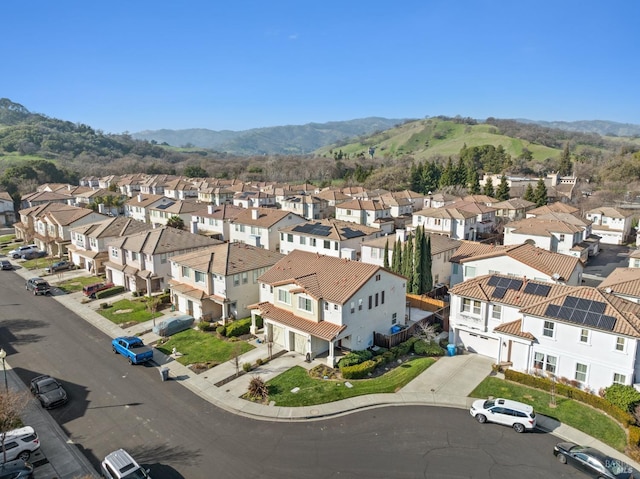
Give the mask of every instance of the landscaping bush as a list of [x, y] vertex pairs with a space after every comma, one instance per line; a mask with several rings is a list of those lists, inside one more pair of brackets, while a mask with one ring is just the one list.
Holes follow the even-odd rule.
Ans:
[[[635, 420], [632, 414], [621, 409], [605, 399], [585, 391], [561, 384], [556, 383], [555, 388], [557, 394], [582, 402], [602, 411], [621, 423], [625, 427], [634, 424]], [[551, 388], [552, 381], [548, 378], [536, 376], [507, 369], [505, 372], [505, 379], [510, 380], [528, 386], [549, 392]]]
[[640, 442], [640, 427], [632, 425], [630, 425], [628, 429], [628, 444], [631, 446], [637, 446]]
[[633, 386], [617, 384], [607, 387], [604, 392], [604, 398], [611, 403], [624, 411], [633, 412], [637, 404], [640, 404], [640, 392], [636, 390]]
[[252, 367], [251, 363], [246, 362], [244, 363], [243, 363], [242, 367], [245, 372], [249, 372], [252, 368]]
[[389, 350], [386, 348], [380, 347], [375, 350], [372, 351], [373, 356], [380, 356]]
[[361, 351], [352, 351], [347, 354], [339, 361], [338, 365], [341, 369], [344, 365], [344, 367], [353, 366], [364, 362], [365, 361], [369, 360], [373, 357], [373, 353], [368, 350], [363, 350]]
[[389, 350], [386, 350], [382, 355], [385, 361], [385, 363], [389, 363], [395, 360], [395, 357], [393, 353]]
[[249, 334], [250, 330], [251, 322], [251, 318], [244, 318], [246, 319], [237, 320], [226, 326], [226, 335], [228, 338], [241, 336], [245, 334]]
[[258, 358], [256, 361], [256, 365], [259, 366], [261, 366], [264, 362], [262, 358]]
[[100, 306], [101, 309], [107, 309], [109, 308], [109, 304], [105, 302], [103, 303], [101, 303]]
[[261, 316], [257, 316], [255, 317], [256, 321], [256, 328], [258, 329], [262, 329], [264, 326], [263, 318]]
[[387, 363], [386, 359], [384, 356], [380, 355], [378, 356], [374, 356], [372, 360], [375, 363], [376, 367], [382, 366]]
[[221, 336], [226, 336], [226, 326], [222, 325], [221, 325], [217, 327], [216, 332]]
[[415, 337], [411, 337], [406, 341], [402, 343], [401, 343], [397, 346], [397, 350], [398, 352], [396, 356], [398, 357], [407, 355], [408, 354], [412, 351], [414, 345], [418, 340], [419, 339]]
[[414, 352], [419, 355], [426, 356], [442, 356], [445, 354], [445, 350], [437, 343], [435, 341], [431, 341], [427, 342], [422, 340], [416, 342], [413, 346]]
[[212, 323], [206, 322], [207, 321], [202, 321], [198, 323], [198, 329], [205, 332], [210, 331], [213, 329]]
[[114, 286], [114, 287], [104, 290], [96, 292], [95, 295], [96, 299], [100, 299], [116, 295], [121, 293], [125, 291], [125, 290], [124, 286]]
[[350, 366], [340, 367], [341, 373], [344, 379], [361, 379], [366, 377], [376, 369], [376, 363], [372, 360], [368, 360], [361, 363], [354, 365]]
[[165, 291], [163, 294], [156, 296], [160, 299], [160, 303], [163, 304], [167, 304], [171, 303], [171, 297], [169, 293]]

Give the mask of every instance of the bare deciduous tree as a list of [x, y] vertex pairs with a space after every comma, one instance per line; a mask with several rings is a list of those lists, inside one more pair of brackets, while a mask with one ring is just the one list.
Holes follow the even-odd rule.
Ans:
[[6, 432], [11, 430], [19, 426], [21, 422], [21, 414], [28, 403], [29, 397], [26, 393], [9, 390], [0, 393], [0, 431], [3, 431], [0, 435], [0, 440], [3, 457], [3, 462], [6, 462], [6, 457], [5, 440]]

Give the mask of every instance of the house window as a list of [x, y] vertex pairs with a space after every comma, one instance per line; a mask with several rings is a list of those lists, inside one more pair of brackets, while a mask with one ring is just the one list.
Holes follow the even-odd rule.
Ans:
[[393, 313], [392, 316], [392, 324], [396, 324], [397, 322], [397, 313]]
[[580, 334], [580, 342], [585, 343], [589, 343], [590, 331], [587, 329], [582, 328]]
[[617, 337], [616, 340], [616, 344], [615, 349], [618, 351], [624, 351], [625, 349], [625, 344], [626, 342], [624, 337]]
[[325, 240], [324, 239], [323, 244], [324, 249], [330, 249], [330, 242], [329, 240]]
[[363, 300], [361, 299], [359, 299], [358, 302], [358, 310], [360, 310], [361, 311], [363, 307], [362, 302], [363, 304]]
[[309, 298], [307, 298], [300, 296], [298, 298], [298, 308], [301, 310], [308, 312], [313, 312], [312, 305], [312, 300]]
[[182, 277], [187, 278], [191, 277], [190, 276], [190, 268], [186, 266], [183, 266], [181, 267]]
[[291, 297], [289, 291], [283, 289], [279, 289], [278, 292], [278, 301], [289, 305], [291, 304]]
[[377, 248], [371, 248], [371, 258], [373, 259], [377, 259], [378, 257], [378, 253], [379, 249]]
[[352, 315], [355, 311], [355, 302], [351, 301], [353, 302], [350, 302], [350, 311]]
[[385, 291], [382, 291], [381, 294], [381, 304], [384, 304], [385, 302]]
[[613, 384], [627, 385], [626, 384], [626, 376], [622, 374], [618, 373], [614, 373]]
[[336, 250], [336, 252], [339, 248], [338, 249], [339, 243], [337, 242], [338, 241], [334, 242], [334, 250]]
[[200, 283], [205, 283], [205, 273], [199, 271], [195, 271], [195, 282]]
[[578, 363], [577, 362], [576, 367], [574, 379], [578, 381], [583, 383], [586, 382], [587, 374], [587, 365]]
[[111, 253], [111, 256], [114, 258], [118, 258], [119, 256], [119, 250], [116, 248], [112, 248], [110, 249]]
[[301, 245], [305, 245], [306, 243], [306, 237], [302, 236], [299, 238], [299, 242]]
[[379, 281], [381, 280], [381, 276], [380, 274], [376, 274], [375, 279], [375, 281]]
[[467, 312], [472, 313], [476, 315], [480, 315], [480, 303], [479, 301], [475, 301], [468, 298], [463, 298], [462, 309], [463, 312]]
[[560, 234], [559, 237], [559, 241], [562, 242], [565, 240], [565, 236], [564, 234]]
[[138, 253], [133, 251], [131, 253], [131, 257], [132, 261], [137, 261], [138, 259]]
[[316, 245], [316, 239], [314, 238], [310, 238], [310, 245], [313, 247], [317, 246]]
[[553, 338], [554, 337], [554, 333], [555, 323], [554, 323], [550, 321], [545, 321], [543, 327], [543, 334], [544, 336]]
[[379, 306], [378, 305], [379, 294], [377, 293], [375, 293], [375, 307]]
[[234, 274], [233, 277], [233, 285], [235, 286], [239, 286], [240, 282], [240, 275], [238, 274]]
[[475, 277], [476, 273], [476, 268], [472, 266], [465, 266], [464, 270], [464, 274], [466, 278], [471, 278]]
[[372, 309], [373, 299], [371, 295], [368, 298], [368, 309]]
[[339, 309], [338, 304], [334, 304], [334, 308], [333, 306], [334, 311], [338, 311]]
[[350, 216], [352, 213], [352, 211], [348, 209], [346, 211], [346, 215]]
[[242, 275], [242, 284], [247, 284], [248, 282], [248, 272], [244, 272], [240, 275]]
[[555, 374], [557, 363], [557, 357], [549, 355], [545, 355], [542, 353], [536, 352], [534, 356], [534, 368], [537, 369], [546, 371], [550, 373]]
[[501, 320], [502, 310], [502, 306], [500, 305], [493, 305], [492, 310], [492, 319], [497, 320]]
[[160, 260], [161, 264], [166, 264], [167, 262], [167, 258], [168, 258], [166, 253], [162, 253], [160, 256]]
[[[255, 227], [256, 226], [251, 226], [250, 233], [250, 234], [254, 235], [258, 235], [260, 232], [259, 228]], [[292, 240], [293, 239], [289, 240], [291, 242]], [[290, 234], [289, 236], [291, 236]]]
[[293, 235], [291, 234], [287, 234], [287, 242], [288, 242], [292, 243], [293, 241]]

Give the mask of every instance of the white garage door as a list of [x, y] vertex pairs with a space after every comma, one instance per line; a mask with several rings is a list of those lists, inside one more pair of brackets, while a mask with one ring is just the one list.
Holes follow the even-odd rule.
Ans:
[[303, 354], [306, 353], [306, 346], [307, 340], [305, 336], [298, 334], [294, 333], [294, 351], [298, 352]]
[[497, 359], [499, 342], [497, 339], [487, 337], [480, 334], [467, 332], [468, 331], [459, 331], [459, 338], [469, 352], [473, 352], [485, 356]]
[[286, 347], [285, 343], [285, 339], [284, 328], [277, 326], [273, 325], [273, 342], [278, 345], [282, 347]]

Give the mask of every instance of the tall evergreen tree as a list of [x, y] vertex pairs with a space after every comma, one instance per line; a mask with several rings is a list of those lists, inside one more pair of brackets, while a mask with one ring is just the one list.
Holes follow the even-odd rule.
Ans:
[[546, 186], [543, 179], [541, 177], [538, 181], [534, 194], [534, 201], [538, 207], [546, 205], [548, 201], [548, 194]]
[[418, 227], [416, 230], [413, 257], [413, 275], [411, 287], [411, 292], [414, 294], [422, 294], [422, 284], [423, 274], [422, 267], [423, 265], [421, 257], [422, 253], [422, 228]]
[[565, 176], [571, 175], [573, 167], [572, 166], [571, 157], [569, 149], [569, 142], [567, 142], [561, 155], [559, 167], [558, 171], [560, 175]]
[[394, 245], [393, 255], [392, 262], [392, 271], [397, 274], [402, 274], [402, 244], [400, 240], [401, 239], [397, 239]]
[[535, 197], [533, 188], [531, 184], [532, 183], [529, 183], [526, 188], [523, 198], [524, 199], [528, 201], [535, 202]]
[[468, 169], [467, 185], [468, 193], [471, 195], [476, 195], [480, 193], [480, 188], [478, 176], [475, 170]]
[[402, 259], [403, 266], [402, 269], [402, 275], [406, 277], [407, 281], [407, 292], [410, 289], [413, 282], [413, 243], [412, 236], [408, 236], [407, 240], [405, 243]]
[[499, 185], [496, 191], [496, 198], [500, 201], [505, 201], [509, 199], [510, 195], [509, 196], [510, 189], [508, 185], [507, 179], [505, 175], [503, 174]]
[[455, 184], [456, 173], [451, 157], [449, 157], [440, 177], [439, 186], [442, 188], [449, 186], [451, 186]]
[[491, 176], [489, 176], [486, 181], [483, 188], [483, 194], [490, 197], [494, 197], [495, 193], [493, 182]]
[[422, 173], [422, 190], [413, 190], [426, 195], [430, 191], [434, 191], [437, 189], [442, 172], [439, 166], [433, 161], [425, 163]]
[[386, 239], [384, 251], [383, 266], [385, 269], [389, 269], [389, 242], [388, 238]]
[[423, 268], [424, 282], [424, 292], [430, 292], [433, 288], [432, 260], [431, 245], [431, 237], [423, 234], [425, 245], [423, 256], [425, 264]]
[[455, 169], [455, 180], [453, 184], [454, 185], [466, 186], [467, 174], [467, 168], [462, 158], [460, 158], [457, 165]]

